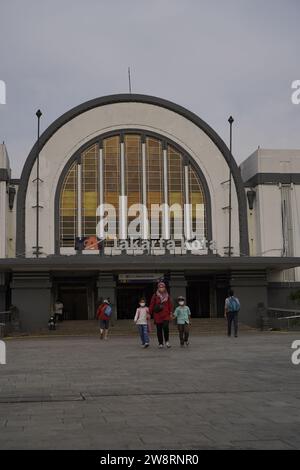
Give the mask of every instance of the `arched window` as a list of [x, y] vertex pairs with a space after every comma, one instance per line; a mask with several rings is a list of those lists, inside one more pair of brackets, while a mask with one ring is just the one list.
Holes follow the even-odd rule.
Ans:
[[[153, 238], [178, 239], [178, 229], [182, 239], [201, 238], [208, 238], [207, 229], [207, 203], [203, 183], [192, 160], [179, 148], [171, 142], [152, 134], [125, 131], [101, 138], [83, 151], [69, 167], [63, 181], [59, 198], [59, 247], [75, 247], [77, 238], [96, 237], [99, 217], [96, 210], [101, 203], [111, 204], [115, 209], [116, 218], [114, 226], [116, 238], [126, 238], [124, 230], [137, 216], [126, 212], [133, 204], [143, 204], [148, 210], [149, 227], [142, 238], [152, 238], [153, 228], [157, 235]], [[151, 211], [154, 204], [159, 206], [158, 218], [151, 222]], [[120, 196], [127, 196], [127, 208], [120, 207]], [[111, 237], [107, 237], [107, 244]]]

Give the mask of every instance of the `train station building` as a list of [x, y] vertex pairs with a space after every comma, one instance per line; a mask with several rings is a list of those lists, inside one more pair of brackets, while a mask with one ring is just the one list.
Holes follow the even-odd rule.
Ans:
[[104, 297], [110, 297], [115, 319], [133, 318], [139, 296], [145, 295], [149, 302], [158, 278], [165, 278], [172, 298], [184, 294], [194, 317], [216, 317], [224, 315], [224, 300], [230, 286], [241, 300], [241, 320], [251, 325], [256, 325], [258, 304], [288, 308], [291, 302], [289, 294], [300, 287], [300, 150], [276, 150], [258, 149], [239, 165], [220, 136], [206, 123], [192, 112], [167, 100], [146, 95], [120, 94], [98, 98], [81, 104], [62, 115], [43, 132], [26, 159], [20, 179], [11, 174], [9, 157], [5, 143], [0, 146], [0, 311], [6, 310], [12, 305], [18, 309], [22, 331], [44, 328], [58, 298], [64, 303], [65, 320], [94, 320], [97, 302]]

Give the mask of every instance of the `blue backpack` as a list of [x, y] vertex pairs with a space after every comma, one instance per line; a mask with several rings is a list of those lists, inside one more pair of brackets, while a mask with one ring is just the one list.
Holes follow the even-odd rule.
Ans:
[[235, 297], [234, 298], [233, 296], [228, 298], [228, 308], [230, 312], [238, 312], [240, 309], [240, 304], [239, 300]]
[[110, 317], [112, 313], [112, 309], [110, 305], [108, 305], [104, 311], [105, 315], [108, 317]]

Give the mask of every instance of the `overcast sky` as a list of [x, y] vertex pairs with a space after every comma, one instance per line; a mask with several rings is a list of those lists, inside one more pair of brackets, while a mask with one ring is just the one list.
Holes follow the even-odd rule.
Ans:
[[173, 101], [196, 113], [217, 131], [228, 144], [228, 118], [231, 113], [235, 119], [233, 152], [238, 164], [259, 146], [267, 148], [300, 148], [300, 106], [291, 103], [291, 82], [300, 78], [300, 0], [56, 0], [0, 0], [0, 79], [7, 83], [7, 105], [0, 105], [0, 138], [7, 145], [14, 177], [19, 177], [24, 163], [36, 137], [36, 109], [42, 108], [42, 131], [61, 114], [84, 101], [108, 94], [128, 92], [127, 66], [132, 66], [132, 92], [154, 95]]

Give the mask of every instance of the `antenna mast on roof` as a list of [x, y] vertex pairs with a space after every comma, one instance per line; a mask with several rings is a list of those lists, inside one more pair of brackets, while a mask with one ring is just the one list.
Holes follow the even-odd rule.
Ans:
[[128, 79], [129, 87], [129, 91], [130, 95], [132, 93], [131, 84], [131, 74], [130, 67], [128, 67]]

